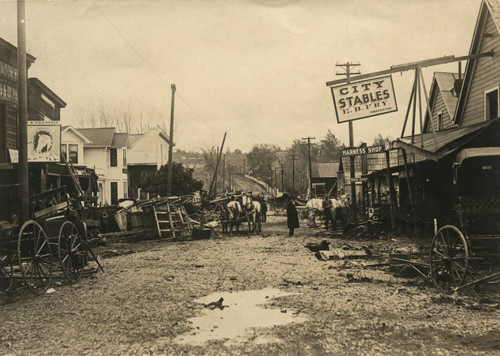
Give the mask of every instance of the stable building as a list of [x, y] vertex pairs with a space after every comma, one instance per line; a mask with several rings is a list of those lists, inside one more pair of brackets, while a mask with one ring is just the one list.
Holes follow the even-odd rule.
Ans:
[[500, 0], [483, 0], [477, 21], [464, 73], [454, 73], [435, 72], [429, 94], [429, 109], [426, 113], [421, 133], [399, 138], [392, 143], [398, 158], [396, 164], [391, 163], [388, 176], [387, 169], [379, 170], [367, 175], [373, 193], [377, 191], [376, 179], [384, 181], [384, 177], [394, 177], [394, 202], [398, 221], [410, 221], [412, 214], [412, 202], [417, 222], [427, 224], [431, 228], [433, 219], [437, 218], [441, 225], [449, 220], [453, 202], [453, 163], [461, 150], [467, 148], [500, 146], [500, 120], [499, 116], [500, 98]]

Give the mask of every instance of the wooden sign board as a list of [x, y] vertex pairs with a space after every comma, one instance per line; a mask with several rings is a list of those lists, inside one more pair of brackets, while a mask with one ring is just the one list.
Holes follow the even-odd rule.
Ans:
[[60, 162], [61, 127], [59, 123], [52, 121], [28, 121], [28, 162]]
[[338, 123], [347, 122], [397, 111], [397, 104], [391, 75], [340, 85], [335, 87], [331, 87], [332, 94]]
[[345, 157], [355, 156], [367, 154], [371, 154], [384, 152], [384, 147], [382, 146], [368, 146], [370, 147], [352, 148], [342, 149], [342, 156]]
[[18, 163], [19, 161], [19, 154], [17, 149], [10, 149], [9, 147], [8, 152], [9, 150], [10, 162], [13, 163]]

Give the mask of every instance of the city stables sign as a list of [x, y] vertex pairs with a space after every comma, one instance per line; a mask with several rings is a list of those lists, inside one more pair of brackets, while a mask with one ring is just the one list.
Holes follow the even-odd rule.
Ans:
[[346, 122], [387, 113], [397, 111], [397, 104], [391, 75], [382, 77], [331, 87], [338, 123]]

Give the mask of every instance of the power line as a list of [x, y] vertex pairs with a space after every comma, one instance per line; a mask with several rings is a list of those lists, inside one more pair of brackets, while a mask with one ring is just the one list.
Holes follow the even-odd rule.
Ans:
[[[171, 84], [165, 80], [161, 74], [151, 65], [133, 45], [126, 37], [117, 27], [106, 15], [99, 6], [95, 0], [91, 3], [94, 4], [97, 9], [103, 17], [112, 27], [127, 44], [133, 51], [141, 60], [157, 77], [161, 81], [169, 88]], [[211, 129], [213, 129], [187, 102], [178, 92], [177, 97], [192, 111], [201, 122]]]

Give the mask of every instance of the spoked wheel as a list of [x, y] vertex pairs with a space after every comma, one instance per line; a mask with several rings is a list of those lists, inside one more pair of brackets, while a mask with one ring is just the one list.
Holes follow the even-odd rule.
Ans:
[[455, 288], [459, 287], [465, 280], [468, 268], [469, 260], [469, 250], [466, 239], [462, 233], [457, 227], [450, 225], [445, 225], [439, 229], [432, 242], [430, 268], [431, 266], [431, 275], [434, 285], [439, 289], [443, 291], [451, 291]]
[[0, 257], [0, 293], [5, 293], [11, 291], [14, 283], [13, 274], [13, 266], [11, 261], [10, 256], [6, 255]]
[[75, 282], [80, 278], [82, 270], [85, 264], [85, 251], [80, 233], [75, 225], [69, 221], [65, 221], [61, 226], [58, 238], [58, 256], [60, 265], [63, 273], [69, 282]]
[[52, 259], [51, 250], [48, 238], [44, 230], [36, 221], [28, 220], [21, 227], [18, 237], [18, 256], [19, 266], [24, 282], [31, 292], [35, 294], [40, 294], [46, 291], [51, 282], [52, 276]]

